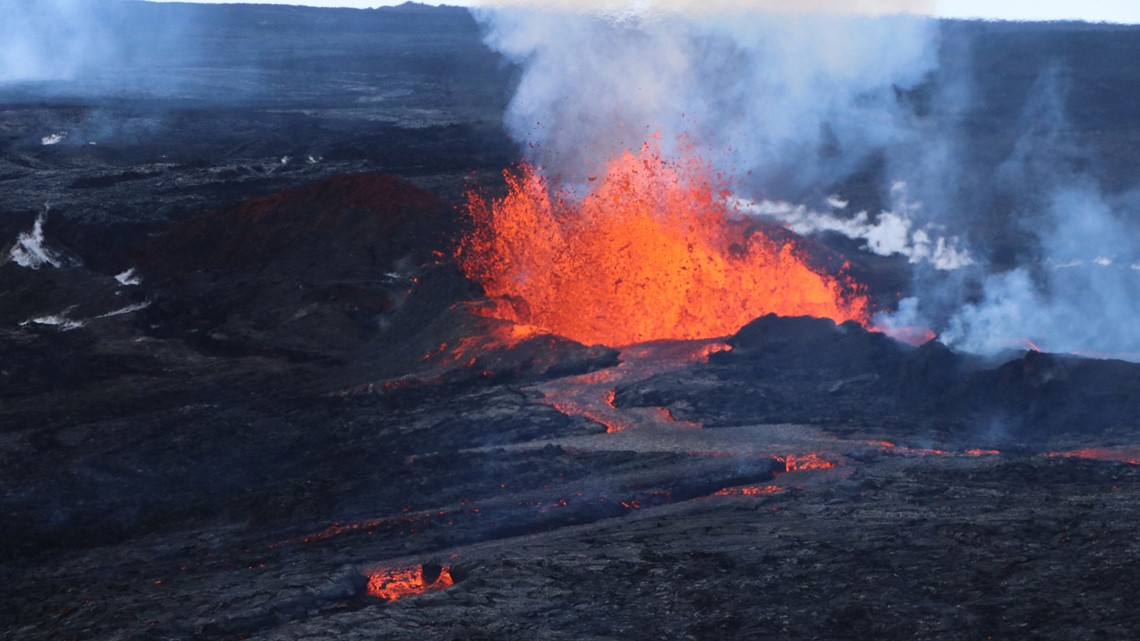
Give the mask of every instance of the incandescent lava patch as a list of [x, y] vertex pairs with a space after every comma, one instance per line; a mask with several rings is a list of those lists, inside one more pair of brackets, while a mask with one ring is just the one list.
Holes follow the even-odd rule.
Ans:
[[392, 601], [444, 589], [453, 585], [454, 581], [449, 567], [426, 563], [419, 566], [386, 568], [373, 571], [369, 574], [367, 590], [368, 595], [388, 601]]
[[627, 345], [649, 341], [714, 338], [729, 335], [759, 316], [771, 313], [867, 323], [869, 302], [862, 290], [847, 274], [827, 275], [813, 268], [803, 247], [792, 238], [778, 239], [750, 221], [735, 215], [726, 202], [728, 193], [708, 165], [694, 156], [677, 162], [663, 159], [655, 146], [647, 144], [636, 154], [627, 151], [610, 161], [603, 176], [592, 178], [585, 192], [552, 184], [539, 170], [524, 163], [517, 170], [504, 172], [509, 192], [501, 198], [488, 198], [473, 190], [466, 204], [472, 227], [460, 240], [457, 259], [465, 275], [482, 284], [487, 294], [511, 302], [500, 308], [501, 318], [538, 327], [586, 344]]

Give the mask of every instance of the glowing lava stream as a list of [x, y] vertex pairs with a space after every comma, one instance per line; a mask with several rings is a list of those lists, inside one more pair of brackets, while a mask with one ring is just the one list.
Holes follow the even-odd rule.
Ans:
[[1045, 455], [1051, 458], [1081, 459], [1122, 463], [1133, 465], [1140, 465], [1140, 446], [1133, 445], [1131, 446], [1113, 446], [1091, 447], [1073, 450], [1057, 452], [1050, 452]]
[[709, 166], [693, 156], [681, 161], [665, 161], [653, 145], [646, 144], [637, 155], [627, 151], [610, 161], [604, 174], [593, 179], [584, 195], [551, 186], [538, 170], [524, 164], [515, 172], [504, 172], [509, 194], [491, 200], [475, 192], [469, 193], [467, 210], [473, 227], [461, 240], [456, 261], [468, 277], [482, 284], [487, 295], [505, 301], [497, 315], [505, 320], [537, 327], [583, 343], [620, 347], [649, 341], [707, 339], [730, 335], [754, 319], [769, 313], [868, 322], [868, 302], [861, 289], [843, 272], [828, 276], [809, 266], [804, 246], [789, 233], [770, 230], [730, 209], [722, 183]]

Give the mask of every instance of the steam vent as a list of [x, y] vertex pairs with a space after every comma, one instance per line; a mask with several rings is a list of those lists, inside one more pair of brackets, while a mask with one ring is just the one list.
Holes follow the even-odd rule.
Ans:
[[480, 640], [1064, 641], [1140, 639], [1140, 212], [1139, 15], [995, 7], [985, 21], [925, 2], [529, 2], [335, 8], [251, 3], [0, 0], [0, 638], [6, 641], [169, 640]]

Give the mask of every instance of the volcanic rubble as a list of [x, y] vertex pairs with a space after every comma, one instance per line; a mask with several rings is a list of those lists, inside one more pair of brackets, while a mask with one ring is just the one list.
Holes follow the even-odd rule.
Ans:
[[3, 264], [2, 323], [3, 599], [6, 638], [441, 638], [794, 638], [798, 639], [1127, 638], [1139, 628], [1133, 604], [1140, 469], [1132, 464], [1140, 365], [1030, 352], [992, 361], [955, 353], [935, 341], [914, 349], [849, 322], [764, 316], [724, 340], [649, 344], [618, 350], [540, 334], [512, 338], [510, 324], [480, 313], [482, 291], [458, 272], [449, 255], [459, 218], [446, 203], [403, 180], [373, 173], [338, 176], [182, 219], [134, 248], [131, 274], [102, 274], [45, 229], [36, 246], [60, 266]]

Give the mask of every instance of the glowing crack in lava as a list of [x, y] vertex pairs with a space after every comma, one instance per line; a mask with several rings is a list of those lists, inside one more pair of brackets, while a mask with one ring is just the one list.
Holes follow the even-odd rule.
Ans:
[[1115, 462], [1133, 465], [1140, 465], [1140, 446], [1111, 446], [1109, 447], [1093, 447], [1061, 452], [1053, 452], [1046, 454], [1051, 458], [1080, 459]]
[[845, 273], [832, 277], [813, 270], [804, 260], [803, 250], [792, 240], [777, 241], [731, 211], [726, 202], [727, 191], [717, 187], [711, 168], [700, 160], [667, 161], [648, 143], [636, 155], [627, 151], [611, 161], [603, 175], [592, 179], [584, 196], [552, 187], [536, 169], [523, 163], [516, 171], [504, 171], [508, 194], [490, 200], [472, 190], [466, 203], [473, 227], [461, 240], [457, 257], [464, 274], [481, 283], [489, 296], [506, 298], [503, 319], [536, 326], [583, 343], [622, 346], [654, 340], [712, 338], [730, 335], [757, 317], [770, 313], [788, 316], [806, 315], [867, 324], [868, 300]]
[[805, 455], [788, 455], [785, 457], [778, 457], [785, 465], [786, 471], [790, 472], [795, 471], [809, 470], [830, 469], [835, 468], [836, 464], [823, 458], [819, 455], [814, 453], [810, 453]]
[[448, 567], [434, 566], [434, 573], [431, 565], [382, 569], [370, 573], [367, 590], [369, 595], [389, 601], [419, 595], [429, 591], [442, 590], [454, 584]]
[[775, 485], [768, 485], [764, 486], [751, 486], [724, 488], [714, 493], [714, 496], [762, 496], [776, 494], [785, 491], [785, 488]]

